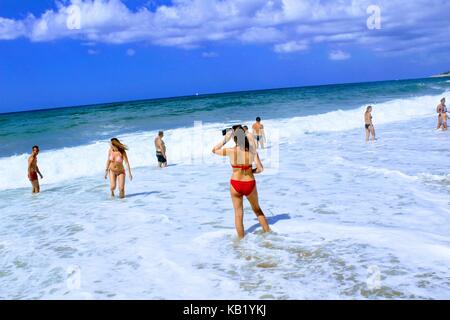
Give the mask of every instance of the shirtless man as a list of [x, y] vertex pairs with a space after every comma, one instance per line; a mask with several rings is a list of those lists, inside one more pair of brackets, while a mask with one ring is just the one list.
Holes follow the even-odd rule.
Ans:
[[445, 113], [445, 119], [446, 117], [446, 113], [447, 111], [445, 103], [445, 98], [442, 98], [439, 105], [437, 106], [436, 111], [438, 114], [438, 124], [436, 129], [440, 129], [443, 125], [445, 130], [447, 127], [446, 122], [444, 127], [442, 114]]
[[39, 181], [38, 178], [38, 173], [42, 180], [43, 177], [38, 167], [37, 162], [37, 156], [39, 153], [39, 147], [37, 146], [33, 146], [32, 151], [32, 153], [28, 160], [28, 178], [30, 181], [32, 185], [32, 192], [33, 194], [41, 192], [40, 191]]
[[155, 139], [154, 142], [156, 150], [156, 156], [158, 160], [158, 165], [161, 169], [163, 167], [167, 167], [167, 162], [166, 149], [164, 141], [162, 139], [164, 135], [163, 131], [159, 131], [158, 135]]
[[261, 148], [264, 148], [264, 143], [265, 139], [264, 128], [263, 124], [261, 122], [261, 118], [259, 117], [257, 117], [255, 122], [252, 127], [253, 131], [253, 134], [256, 141], [256, 146], [258, 149], [261, 145]]

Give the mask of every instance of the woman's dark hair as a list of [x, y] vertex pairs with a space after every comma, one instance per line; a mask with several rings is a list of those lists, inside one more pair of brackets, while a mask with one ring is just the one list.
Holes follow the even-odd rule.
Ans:
[[39, 152], [39, 146], [36, 145], [32, 147], [32, 150], [37, 149]]
[[258, 116], [256, 119], [257, 122], [260, 122], [261, 120], [260, 116], [259, 118]]
[[235, 130], [234, 135], [234, 141], [238, 147], [246, 151], [249, 151], [250, 149], [250, 144], [248, 139], [242, 127]]

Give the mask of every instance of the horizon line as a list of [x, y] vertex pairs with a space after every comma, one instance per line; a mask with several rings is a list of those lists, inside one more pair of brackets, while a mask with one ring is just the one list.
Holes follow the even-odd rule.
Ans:
[[279, 90], [290, 89], [308, 88], [328, 86], [375, 83], [394, 81], [401, 81], [436, 78], [434, 76], [429, 76], [425, 77], [412, 78], [390, 79], [373, 81], [351, 82], [337, 83], [319, 84], [300, 86], [277, 87], [273, 88], [255, 89], [242, 90], [219, 92], [201, 94], [197, 93], [189, 95], [185, 95], [162, 97], [115, 101], [76, 105], [56, 107], [39, 107], [36, 109], [32, 109], [19, 111], [5, 112], [0, 112], [0, 115], [9, 115], [21, 113], [41, 112], [48, 111], [53, 111], [61, 109], [65, 109], [89, 107], [101, 106], [102, 105], [106, 106], [116, 104], [121, 104], [146, 101], [157, 101], [174, 99], [193, 98], [201, 98], [218, 95], [234, 94], [254, 92], [259, 92]]

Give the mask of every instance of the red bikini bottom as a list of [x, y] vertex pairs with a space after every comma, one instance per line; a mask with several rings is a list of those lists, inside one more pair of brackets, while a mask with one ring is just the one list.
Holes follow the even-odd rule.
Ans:
[[30, 171], [30, 179], [31, 181], [35, 181], [38, 180], [38, 176], [36, 171], [32, 171], [31, 173]]
[[246, 181], [230, 180], [230, 182], [234, 189], [239, 193], [243, 195], [247, 196], [253, 191], [256, 186], [256, 181], [254, 180]]

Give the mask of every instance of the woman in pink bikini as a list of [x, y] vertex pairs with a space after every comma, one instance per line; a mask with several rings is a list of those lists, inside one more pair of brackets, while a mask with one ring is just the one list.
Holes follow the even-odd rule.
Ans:
[[[257, 153], [250, 152], [250, 146], [249, 141], [244, 132], [242, 126], [237, 126], [228, 132], [223, 140], [213, 148], [212, 152], [221, 156], [226, 156], [230, 158], [230, 162], [233, 169], [230, 185], [230, 192], [235, 214], [235, 224], [238, 236], [241, 240], [244, 236], [243, 213], [243, 197], [246, 196], [262, 227], [265, 232], [271, 231], [264, 214], [259, 205], [258, 196], [254, 174], [261, 173], [264, 169]], [[232, 138], [233, 136], [236, 146], [232, 148], [223, 148], [226, 143]], [[256, 165], [256, 169], [251, 168], [254, 161]]]
[[132, 180], [132, 176], [131, 169], [127, 155], [126, 150], [129, 149], [116, 138], [111, 138], [111, 147], [109, 151], [106, 165], [105, 176], [105, 180], [109, 173], [110, 182], [111, 196], [114, 197], [115, 196], [114, 192], [116, 188], [116, 183], [118, 179], [119, 186], [120, 198], [125, 198], [125, 177], [126, 175], [124, 165], [124, 160], [128, 168], [129, 176], [131, 182]]

